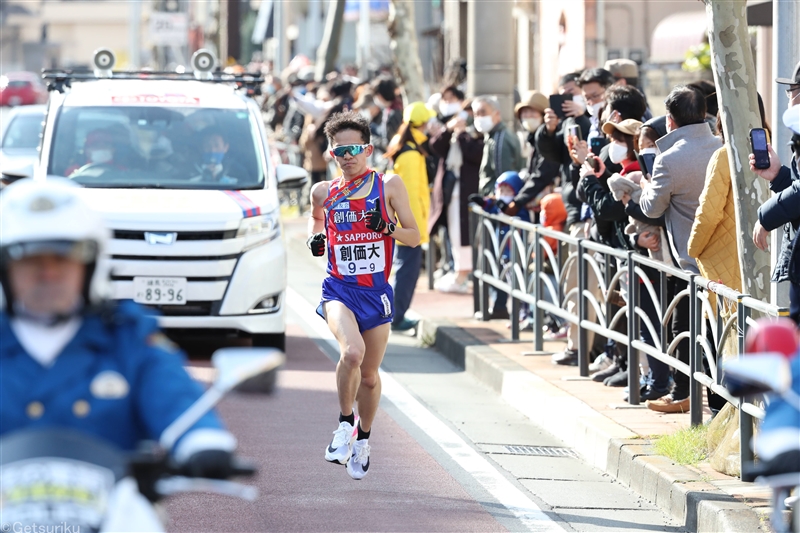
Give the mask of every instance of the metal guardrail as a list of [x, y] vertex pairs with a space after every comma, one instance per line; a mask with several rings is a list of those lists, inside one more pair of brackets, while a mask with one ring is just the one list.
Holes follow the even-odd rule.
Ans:
[[[763, 302], [718, 283], [673, 267], [636, 252], [617, 249], [506, 216], [489, 214], [476, 206], [471, 206], [470, 222], [473, 250], [474, 308], [484, 320], [489, 320], [490, 288], [507, 293], [511, 299], [511, 338], [519, 340], [519, 313], [522, 302], [529, 305], [533, 316], [534, 350], [542, 352], [544, 316], [545, 311], [577, 327], [578, 368], [581, 376], [588, 376], [590, 346], [587, 342], [587, 332], [591, 331], [627, 347], [629, 404], [640, 404], [639, 353], [647, 354], [690, 378], [690, 417], [692, 425], [702, 425], [703, 385], [739, 409], [741, 458], [743, 462], [754, 460], [749, 444], [753, 434], [753, 419], [764, 419], [764, 410], [757, 405], [732, 397], [722, 385], [722, 375], [718, 363], [731, 335], [737, 339], [738, 357], [744, 352], [746, 331], [755, 323], [752, 315], [773, 316], [788, 316], [788, 309]], [[672, 316], [682, 298], [689, 298], [689, 328], [668, 341]], [[667, 290], [668, 276], [685, 281], [688, 287], [668, 299]], [[674, 354], [682, 339], [689, 339], [689, 363], [683, 363]], [[650, 298], [659, 322], [654, 325], [640, 304], [640, 298]], [[624, 295], [624, 305], [615, 309], [611, 296], [616, 291]], [[653, 345], [640, 340], [640, 327], [648, 328]], [[572, 287], [568, 279], [570, 269], [577, 269], [577, 285]], [[597, 292], [588, 287], [590, 271], [598, 281]], [[658, 277], [652, 281], [646, 272], [647, 268]], [[588, 320], [590, 308], [595, 314], [595, 320]], [[711, 293], [716, 301], [716, 313], [711, 301]], [[554, 250], [545, 239], [555, 242]], [[704, 362], [710, 376], [703, 372]], [[545, 264], [549, 265], [550, 275], [545, 270]]]

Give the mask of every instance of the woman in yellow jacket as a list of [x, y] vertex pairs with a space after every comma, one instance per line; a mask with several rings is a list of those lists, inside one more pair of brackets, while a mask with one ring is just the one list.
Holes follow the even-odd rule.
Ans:
[[[427, 171], [426, 159], [429, 155], [425, 146], [427, 139], [425, 132], [428, 121], [437, 114], [422, 102], [414, 102], [404, 109], [403, 123], [392, 140], [384, 156], [390, 161], [391, 172], [401, 177], [408, 191], [412, 211], [420, 231], [422, 244], [429, 242], [427, 227], [430, 208], [430, 189]], [[410, 306], [422, 265], [422, 247], [407, 247], [398, 242], [396, 248], [393, 267], [394, 277], [394, 315], [391, 328], [395, 331], [406, 331], [417, 328], [417, 321], [406, 318], [405, 314]]]
[[[728, 162], [727, 143], [712, 156], [707, 169], [705, 185], [700, 197], [700, 205], [697, 209], [688, 244], [689, 255], [696, 259], [701, 275], [709, 280], [718, 282], [741, 293], [742, 287], [732, 182]], [[765, 115], [763, 103], [759, 94], [758, 99], [763, 127], [769, 131]], [[724, 139], [721, 116], [717, 116], [718, 134]], [[715, 300], [712, 294], [710, 300], [713, 306]], [[723, 318], [731, 315], [723, 312]]]

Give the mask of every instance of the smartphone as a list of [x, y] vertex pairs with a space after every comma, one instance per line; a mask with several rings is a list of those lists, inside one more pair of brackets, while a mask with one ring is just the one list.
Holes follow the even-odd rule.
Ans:
[[599, 156], [601, 151], [604, 146], [608, 144], [608, 139], [603, 137], [593, 137], [590, 142], [590, 147], [591, 151], [594, 155]]
[[757, 169], [768, 169], [770, 166], [770, 161], [766, 133], [763, 128], [754, 128], [750, 130], [750, 140], [752, 151], [755, 157], [754, 167]]
[[579, 125], [575, 124], [576, 125], [571, 125], [568, 130], [568, 134], [573, 137], [576, 137], [578, 141], [582, 140], [582, 135], [581, 130]]
[[650, 153], [644, 154], [637, 154], [637, 158], [641, 171], [646, 178], [647, 174], [652, 176], [654, 160], [655, 160], [656, 154]]
[[591, 154], [588, 154], [585, 160], [592, 168], [596, 173], [600, 168], [598, 160]]
[[566, 118], [566, 115], [562, 107], [564, 102], [571, 100], [572, 96], [570, 95], [563, 95], [555, 94], [549, 96], [549, 105], [560, 119], [562, 120]]

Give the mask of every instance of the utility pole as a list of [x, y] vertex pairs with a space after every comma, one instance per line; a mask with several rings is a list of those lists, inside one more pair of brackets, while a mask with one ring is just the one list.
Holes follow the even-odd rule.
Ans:
[[514, 66], [513, 61], [514, 39], [513, 16], [513, 1], [490, 2], [479, 0], [468, 0], [467, 45], [467, 89], [470, 97], [489, 94], [497, 96], [504, 121], [512, 121], [513, 115]]
[[388, 27], [391, 40], [390, 46], [395, 64], [400, 76], [408, 102], [424, 101], [424, 83], [423, 72], [419, 54], [415, 21], [414, 0], [392, 0], [390, 4]]
[[129, 70], [137, 70], [141, 68], [141, 21], [142, 5], [141, 0], [130, 0], [129, 42], [130, 55], [129, 64]]
[[709, 39], [711, 50], [713, 71], [726, 141], [735, 207], [738, 247], [743, 292], [759, 300], [767, 301], [770, 293], [770, 257], [756, 248], [751, 238], [753, 227], [758, 218], [757, 212], [760, 205], [769, 198], [768, 183], [749, 170], [749, 129], [762, 126], [758, 110], [754, 65], [748, 31], [745, 0], [705, 0], [709, 25]]
[[367, 75], [367, 64], [370, 58], [370, 32], [371, 28], [370, 11], [370, 0], [359, 0], [359, 10], [358, 35], [357, 63], [361, 70], [361, 76], [366, 79]]
[[335, 67], [338, 56], [345, 6], [345, 0], [330, 0], [330, 4], [327, 13], [325, 31], [320, 45], [317, 50], [317, 56], [315, 78], [318, 82], [324, 80], [326, 74], [332, 71]]
[[219, 64], [223, 69], [226, 64], [229, 52], [228, 45], [228, 21], [229, 17], [228, 10], [228, 4], [227, 0], [220, 0], [219, 5], [218, 37], [219, 41]]

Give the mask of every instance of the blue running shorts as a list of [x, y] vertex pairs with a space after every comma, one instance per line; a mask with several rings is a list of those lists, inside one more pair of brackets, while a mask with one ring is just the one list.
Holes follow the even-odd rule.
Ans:
[[318, 315], [325, 319], [323, 304], [329, 301], [337, 301], [342, 303], [355, 314], [360, 333], [369, 330], [392, 321], [394, 300], [392, 287], [388, 284], [382, 287], [375, 288], [371, 287], [354, 286], [343, 282], [333, 277], [326, 277], [322, 284], [322, 295], [321, 302], [316, 310]]

